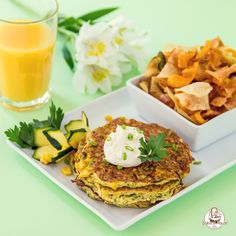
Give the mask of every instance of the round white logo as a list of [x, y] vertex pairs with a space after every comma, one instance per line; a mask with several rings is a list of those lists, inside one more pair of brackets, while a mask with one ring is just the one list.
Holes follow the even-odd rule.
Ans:
[[208, 226], [209, 228], [214, 229], [218, 229], [224, 225], [225, 224], [226, 224], [225, 218], [223, 212], [216, 208], [217, 207], [212, 207], [205, 215], [205, 217], [203, 223], [203, 224]]

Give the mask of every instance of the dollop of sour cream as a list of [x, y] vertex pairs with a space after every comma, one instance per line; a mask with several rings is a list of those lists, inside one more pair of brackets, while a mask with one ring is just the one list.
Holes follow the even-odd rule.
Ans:
[[116, 165], [124, 167], [133, 167], [137, 166], [141, 164], [141, 161], [139, 157], [141, 153], [140, 152], [139, 148], [141, 147], [140, 140], [140, 139], [145, 137], [142, 131], [134, 127], [122, 125], [118, 125], [115, 132], [112, 132], [107, 138], [104, 144], [104, 148], [105, 160], [110, 163]]

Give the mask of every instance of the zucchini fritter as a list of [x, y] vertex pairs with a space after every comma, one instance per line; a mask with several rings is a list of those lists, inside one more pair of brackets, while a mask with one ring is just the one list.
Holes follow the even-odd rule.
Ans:
[[[156, 124], [146, 124], [133, 119], [117, 118], [102, 126], [97, 128], [90, 133], [86, 141], [80, 143], [78, 150], [71, 158], [71, 164], [73, 168], [75, 176], [75, 182], [92, 198], [103, 201], [106, 203], [115, 205], [121, 207], [147, 207], [155, 203], [169, 198], [183, 189], [182, 179], [189, 173], [192, 160], [191, 153], [187, 144], [178, 136], [173, 132]], [[160, 133], [166, 133], [165, 141], [169, 143], [174, 143], [178, 148], [174, 150], [170, 147], [167, 148], [168, 152], [168, 156], [159, 162], [145, 162], [136, 167], [132, 167], [119, 169], [115, 166], [104, 161], [104, 154], [103, 149], [104, 143], [108, 135], [116, 129], [117, 125], [126, 125], [136, 127], [143, 131], [147, 141], [152, 134], [154, 136]]]

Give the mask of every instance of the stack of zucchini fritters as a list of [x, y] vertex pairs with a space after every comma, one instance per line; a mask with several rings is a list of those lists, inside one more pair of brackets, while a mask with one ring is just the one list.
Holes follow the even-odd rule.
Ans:
[[[147, 207], [155, 203], [169, 198], [184, 188], [182, 181], [183, 177], [189, 173], [192, 160], [191, 153], [187, 144], [184, 143], [183, 140], [174, 133], [156, 124], [146, 124], [132, 119], [122, 118], [117, 118], [100, 127], [90, 132], [86, 139], [80, 143], [77, 152], [72, 155], [71, 159], [71, 163], [75, 176], [75, 181], [91, 198], [104, 201], [106, 203], [115, 205], [121, 207]], [[146, 139], [153, 135], [154, 136], [160, 133], [166, 133], [166, 142], [173, 143], [178, 146], [178, 151], [171, 148], [167, 148], [168, 152], [168, 156], [162, 160], [157, 162], [145, 162], [138, 166], [121, 169], [105, 161], [103, 149], [104, 143], [108, 135], [116, 129], [117, 125], [124, 125], [136, 127], [143, 131]]]

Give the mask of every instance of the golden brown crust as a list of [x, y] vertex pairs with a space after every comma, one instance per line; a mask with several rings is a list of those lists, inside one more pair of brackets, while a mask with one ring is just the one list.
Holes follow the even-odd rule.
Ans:
[[[182, 139], [173, 132], [156, 124], [146, 124], [133, 119], [117, 118], [102, 126], [97, 128], [91, 132], [86, 141], [81, 142], [76, 153], [72, 156], [71, 163], [76, 178], [75, 181], [91, 198], [104, 201], [106, 203], [115, 205], [121, 207], [147, 207], [155, 203], [169, 198], [183, 189], [182, 178], [189, 173], [192, 160], [191, 153], [187, 144], [184, 143]], [[157, 162], [145, 162], [136, 167], [117, 169], [117, 166], [104, 162], [104, 154], [103, 149], [104, 143], [108, 135], [116, 129], [117, 125], [124, 125], [136, 127], [143, 131], [146, 139], [161, 133], [166, 133], [166, 142], [171, 143], [175, 143], [179, 149], [174, 151], [172, 147], [168, 147], [168, 156], [161, 161]]]
[[[89, 139], [94, 140], [97, 144], [96, 148], [88, 144], [83, 150], [84, 155], [87, 155], [88, 152], [93, 158], [93, 169], [100, 179], [111, 182], [116, 181], [130, 181], [135, 182], [139, 181], [154, 182], [162, 180], [164, 178], [183, 176], [190, 172], [189, 165], [192, 161], [191, 152], [190, 154], [189, 146], [183, 142], [181, 138], [179, 137], [173, 132], [168, 136], [169, 130], [162, 127], [156, 124], [147, 124], [131, 119], [117, 118], [103, 126], [95, 129], [90, 135]], [[131, 126], [136, 127], [144, 131], [144, 134], [147, 140], [151, 135], [155, 136], [159, 133], [165, 133], [167, 137], [166, 138], [166, 142], [178, 144], [178, 150], [174, 151], [171, 147], [168, 150], [169, 156], [158, 162], [145, 162], [140, 165], [136, 167], [125, 168], [118, 170], [116, 166], [111, 164], [104, 163], [104, 155], [103, 148], [106, 137], [112, 132], [116, 130], [117, 125], [121, 125], [123, 124]]]

